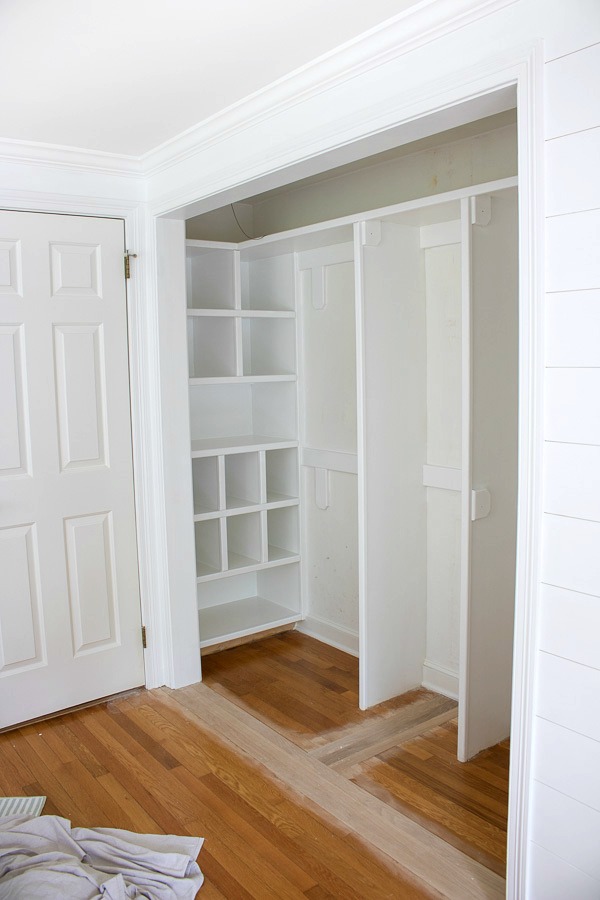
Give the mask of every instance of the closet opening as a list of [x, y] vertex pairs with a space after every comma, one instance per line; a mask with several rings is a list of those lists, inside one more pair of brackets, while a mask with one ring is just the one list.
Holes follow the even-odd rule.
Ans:
[[[418, 740], [424, 722], [447, 731], [434, 737], [444, 766], [449, 752], [464, 762], [493, 744], [502, 746], [490, 767], [506, 765], [510, 717], [516, 538], [518, 339], [518, 247], [516, 121], [513, 109], [446, 132], [190, 218], [186, 222], [187, 337], [195, 571], [203, 673], [207, 682], [343, 772], [377, 757], [341, 756], [336, 748], [357, 726], [377, 732], [382, 754], [392, 753], [392, 720], [407, 740]], [[366, 770], [351, 774], [369, 789]], [[411, 746], [414, 759], [435, 753]], [[501, 853], [488, 864], [502, 871]], [[310, 692], [299, 675], [311, 678]], [[352, 696], [352, 713], [343, 705]]]

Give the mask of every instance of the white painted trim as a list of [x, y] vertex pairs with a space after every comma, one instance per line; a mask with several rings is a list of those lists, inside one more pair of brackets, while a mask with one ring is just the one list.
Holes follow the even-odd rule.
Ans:
[[297, 630], [327, 644], [357, 657], [359, 640], [357, 632], [329, 621], [321, 617], [309, 615], [304, 620], [298, 623]]
[[458, 761], [466, 761], [468, 740], [468, 694], [470, 631], [471, 538], [471, 494], [472, 472], [471, 450], [472, 404], [472, 300], [471, 267], [472, 243], [470, 209], [470, 198], [462, 198], [461, 203], [461, 409], [461, 548], [459, 618], [459, 666]]
[[448, 697], [454, 700], [458, 700], [459, 686], [459, 677], [457, 673], [445, 667], [426, 659], [423, 664], [423, 677], [422, 686], [427, 689]]
[[229, 138], [302, 102], [330, 90], [334, 87], [442, 37], [481, 18], [514, 4], [518, 0], [422, 0], [417, 4], [299, 68], [167, 141], [142, 157], [143, 170], [150, 177], [197, 154], [214, 144]]
[[445, 222], [422, 226], [420, 230], [420, 245], [421, 249], [425, 249], [452, 244], [458, 244], [461, 240], [461, 223], [459, 219], [453, 221]]
[[132, 268], [132, 277], [127, 284], [134, 486], [142, 621], [147, 627], [148, 647], [144, 654], [146, 685], [149, 689], [164, 684], [164, 624], [161, 620], [161, 610], [164, 606], [166, 566], [166, 544], [164, 532], [164, 496], [162, 492], [162, 458], [160, 406], [156, 399], [159, 395], [157, 354], [158, 350], [156, 308], [146, 299], [151, 278], [146, 256], [152, 252], [153, 243], [148, 237], [142, 205], [135, 202], [112, 200], [88, 196], [77, 196], [8, 190], [0, 190], [0, 206], [25, 211], [121, 218], [125, 221], [126, 245], [139, 255]]
[[318, 449], [314, 449], [303, 447], [301, 451], [300, 465], [304, 466], [352, 474], [357, 474], [357, 455], [346, 452]]
[[91, 173], [97, 175], [114, 175], [140, 179], [144, 177], [140, 159], [127, 155], [52, 144], [47, 143], [0, 138], [0, 162], [39, 166]]
[[542, 524], [542, 472], [544, 405], [544, 239], [545, 232], [543, 163], [544, 159], [543, 92], [544, 67], [543, 47], [538, 43], [523, 61], [518, 82], [519, 231], [519, 397], [517, 551], [513, 668], [508, 835], [507, 900], [518, 900], [527, 894], [527, 870], [535, 689], [536, 637], [539, 601]]
[[462, 470], [458, 468], [441, 466], [424, 465], [422, 478], [423, 486], [428, 487], [456, 491], [461, 491], [462, 481]]
[[365, 376], [366, 354], [365, 348], [364, 269], [364, 248], [362, 240], [360, 223], [355, 223], [354, 228], [355, 311], [356, 345], [357, 424], [357, 476], [358, 540], [359, 643], [359, 705], [362, 710], [367, 708], [366, 680], [364, 666], [367, 642], [367, 611], [366, 607], [367, 591], [367, 545], [368, 537], [366, 532], [367, 512], [366, 471], [366, 437], [365, 418], [366, 396]]

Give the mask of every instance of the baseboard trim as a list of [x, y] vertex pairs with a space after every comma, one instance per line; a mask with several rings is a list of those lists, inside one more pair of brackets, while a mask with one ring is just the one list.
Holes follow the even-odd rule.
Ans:
[[308, 616], [297, 624], [297, 630], [327, 644], [357, 657], [358, 653], [358, 633], [347, 628], [336, 624], [317, 616]]
[[459, 684], [458, 675], [450, 670], [429, 660], [425, 660], [423, 667], [423, 675], [422, 686], [427, 689], [448, 697], [454, 700], [458, 700]]

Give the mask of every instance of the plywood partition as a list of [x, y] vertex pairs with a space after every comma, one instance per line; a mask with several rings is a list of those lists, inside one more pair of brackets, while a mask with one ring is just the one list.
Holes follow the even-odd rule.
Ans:
[[426, 500], [421, 477], [426, 450], [426, 377], [424, 280], [419, 228], [384, 221], [356, 225], [358, 331], [359, 427], [359, 499], [361, 535], [360, 558], [360, 706], [366, 708], [421, 684], [426, 634]]
[[518, 330], [517, 189], [496, 193], [491, 198], [491, 218], [487, 224], [465, 224], [470, 231], [471, 375], [472, 382], [470, 444], [471, 489], [488, 489], [491, 497], [490, 515], [465, 524], [471, 535], [464, 536], [471, 557], [464, 576], [461, 647], [461, 690], [459, 716], [459, 758], [463, 760], [508, 736], [510, 730], [511, 686], [516, 554], [517, 452]]

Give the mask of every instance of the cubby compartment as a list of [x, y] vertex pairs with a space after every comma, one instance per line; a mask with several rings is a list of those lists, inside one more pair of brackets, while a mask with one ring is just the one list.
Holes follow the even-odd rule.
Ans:
[[279, 318], [258, 317], [242, 319], [242, 342], [243, 374], [247, 376], [264, 376], [293, 375], [296, 369], [295, 352], [295, 321], [289, 318]]
[[256, 453], [231, 454], [224, 457], [225, 471], [226, 506], [227, 510], [256, 505], [261, 502], [260, 454]]
[[301, 617], [300, 584], [299, 564], [294, 563], [270, 569], [228, 577], [218, 581], [198, 585], [198, 607], [202, 648], [213, 646], [224, 640], [230, 640], [298, 621]]
[[298, 457], [296, 448], [266, 450], [266, 498], [268, 503], [277, 502], [299, 497], [298, 472]]
[[259, 513], [249, 513], [230, 516], [226, 518], [228, 566], [229, 570], [248, 567], [259, 564], [262, 558], [261, 517]]
[[268, 443], [270, 438], [277, 440], [295, 440], [297, 435], [296, 398], [295, 382], [267, 382], [258, 384], [244, 383], [211, 385], [195, 384], [190, 386], [190, 424], [193, 453], [201, 452], [211, 455], [212, 449]]
[[274, 561], [299, 555], [299, 532], [298, 511], [297, 507], [284, 507], [286, 508], [271, 509], [266, 512], [267, 520], [268, 561]]
[[264, 259], [245, 259], [242, 255], [241, 270], [241, 296], [242, 308], [254, 310], [290, 311], [294, 309], [295, 303], [294, 284], [295, 286], [293, 254], [287, 254], [282, 256], [276, 256]]
[[219, 461], [217, 456], [211, 457], [197, 458], [192, 460], [193, 493], [194, 511], [194, 516], [205, 515], [216, 512], [221, 508], [219, 484]]
[[236, 375], [236, 346], [235, 319], [216, 316], [188, 316], [188, 353], [190, 378], [221, 377], [231, 377]]
[[236, 251], [223, 250], [202, 246], [201, 242], [187, 241], [187, 306], [191, 309], [234, 309], [236, 305], [235, 290], [235, 277]]
[[218, 519], [212, 519], [195, 523], [196, 570], [198, 578], [217, 573], [222, 570], [221, 557], [221, 543], [220, 532], [221, 524]]

